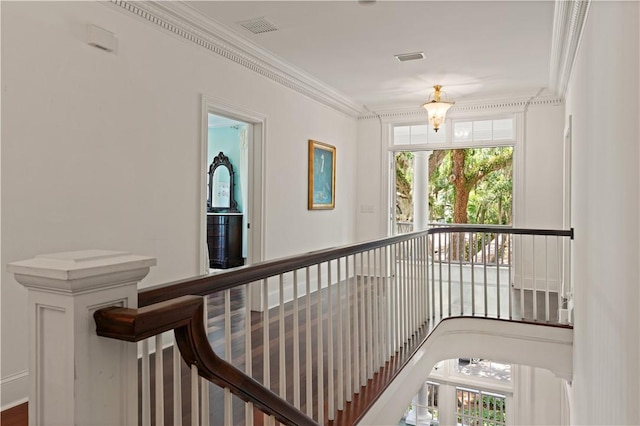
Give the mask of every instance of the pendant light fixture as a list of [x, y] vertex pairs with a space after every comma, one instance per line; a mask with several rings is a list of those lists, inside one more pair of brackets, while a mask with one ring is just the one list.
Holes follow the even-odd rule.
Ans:
[[435, 85], [434, 87], [435, 91], [432, 96], [432, 99], [426, 103], [422, 105], [428, 111], [428, 116], [429, 124], [433, 126], [434, 131], [437, 132], [445, 119], [446, 111], [456, 102], [444, 101], [441, 100], [441, 85]]

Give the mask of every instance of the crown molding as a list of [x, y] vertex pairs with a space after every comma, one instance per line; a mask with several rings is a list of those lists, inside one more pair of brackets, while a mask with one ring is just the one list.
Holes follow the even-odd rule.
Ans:
[[[555, 106], [562, 105], [564, 101], [562, 97], [554, 96], [522, 97], [477, 101], [464, 101], [458, 102], [450, 108], [447, 114], [448, 117], [468, 113], [495, 113], [522, 112], [529, 106]], [[420, 107], [413, 106], [411, 107], [388, 107], [379, 109], [375, 111], [369, 110], [358, 117], [359, 120], [379, 119], [398, 119], [427, 118], [427, 114], [426, 110]]]
[[550, 87], [558, 96], [564, 96], [566, 92], [570, 76], [586, 20], [591, 0], [556, 0], [555, 5], [550, 68]]
[[352, 117], [357, 117], [362, 111], [362, 106], [338, 91], [247, 40], [234, 33], [219, 23], [203, 15], [192, 7], [182, 2], [131, 1], [119, 0], [110, 0], [110, 3], [152, 24], [156, 25], [182, 39], [193, 43], [215, 54], [223, 57], [331, 108]]

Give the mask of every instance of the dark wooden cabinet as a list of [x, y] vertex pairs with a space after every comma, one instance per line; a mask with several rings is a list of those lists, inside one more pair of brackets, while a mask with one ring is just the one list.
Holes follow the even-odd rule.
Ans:
[[207, 213], [207, 239], [209, 254], [210, 268], [223, 269], [244, 265], [244, 261], [242, 254], [242, 214], [226, 213]]

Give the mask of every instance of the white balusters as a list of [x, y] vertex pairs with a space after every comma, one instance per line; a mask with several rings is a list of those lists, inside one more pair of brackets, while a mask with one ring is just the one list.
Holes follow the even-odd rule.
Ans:
[[163, 359], [163, 353], [162, 334], [155, 335], [155, 411], [155, 425], [164, 425], [164, 393], [163, 395], [164, 388]]
[[327, 416], [328, 420], [334, 420], [335, 404], [334, 371], [334, 355], [333, 332], [333, 313], [332, 282], [332, 263], [330, 260], [327, 264], [327, 307], [328, 311], [327, 320], [327, 363], [328, 389], [327, 404], [328, 412]]
[[549, 303], [550, 305], [549, 293], [550, 289], [549, 288], [549, 261], [548, 254], [549, 250], [548, 243], [548, 236], [544, 236], [544, 240], [545, 244], [544, 248], [545, 256], [545, 315], [545, 319], [547, 322], [550, 320]]
[[[200, 382], [201, 386], [200, 393], [200, 425], [204, 426], [208, 426], [210, 421], [209, 398], [209, 381], [201, 377]], [[205, 324], [205, 328], [208, 323], [208, 307], [209, 295], [204, 298], [205, 302], [203, 308], [203, 320]], [[207, 329], [208, 332], [208, 326]]]
[[[245, 309], [244, 313], [245, 321], [245, 328], [244, 332], [245, 336], [245, 373], [251, 377], [253, 372], [252, 340], [251, 335], [252, 326], [251, 315], [251, 305], [250, 301], [251, 295], [251, 284], [247, 284], [244, 286], [245, 292]], [[249, 426], [253, 426], [254, 423], [253, 418], [253, 403], [245, 403], [245, 425]]]
[[[262, 365], [263, 373], [263, 385], [267, 388], [271, 389], [270, 373], [271, 375], [270, 354], [270, 338], [269, 327], [270, 323], [269, 316], [269, 289], [268, 280], [266, 277], [263, 281], [262, 305], [263, 313], [263, 367]], [[264, 422], [267, 423], [270, 421], [268, 416], [265, 412], [264, 417]]]
[[[232, 363], [231, 328], [231, 290], [225, 290], [224, 293], [224, 358], [227, 362]], [[232, 395], [229, 389], [224, 388], [224, 420], [225, 424], [229, 425], [233, 424]]]
[[483, 269], [483, 276], [484, 280], [483, 284], [484, 304], [484, 315], [487, 316], [489, 315], [488, 300], [488, 258], [486, 237], [486, 233], [484, 231], [482, 234], [482, 247]]
[[389, 316], [388, 320], [389, 334], [389, 352], [393, 355], [396, 351], [397, 347], [397, 330], [396, 332], [397, 322], [396, 313], [398, 305], [396, 295], [397, 282], [396, 271], [396, 258], [395, 245], [390, 245], [387, 250], [388, 252], [388, 262], [389, 260], [387, 275], [388, 283], [387, 287], [389, 294]]
[[377, 371], [380, 365], [380, 319], [379, 304], [380, 300], [379, 291], [379, 273], [377, 269], [378, 264], [377, 257], [377, 249], [373, 249], [373, 272], [374, 276], [373, 281], [372, 295], [373, 321], [373, 370], [374, 374]]
[[407, 241], [402, 241], [401, 258], [401, 283], [400, 287], [401, 295], [401, 301], [400, 305], [401, 315], [401, 347], [407, 342], [408, 329], [409, 331], [408, 323], [409, 317], [408, 300], [409, 298], [407, 293], [408, 289], [408, 275], [407, 268], [408, 270], [407, 253]]
[[[373, 303], [372, 296], [373, 278], [371, 275], [371, 251], [367, 251], [367, 269], [364, 281], [364, 285], [363, 289], [364, 293], [364, 299], [366, 314], [366, 336], [367, 370], [367, 379], [373, 378], [373, 373], [375, 369], [373, 361], [373, 345], [374, 341], [373, 334]], [[366, 386], [366, 382], [362, 384]]]
[[301, 408], [300, 397], [300, 339], [299, 317], [298, 292], [298, 276], [297, 271], [293, 271], [293, 355], [293, 394], [294, 406], [299, 409]]
[[440, 318], [444, 317], [443, 296], [443, 286], [442, 255], [442, 234], [438, 232], [438, 254], [439, 278], [439, 316]]
[[470, 232], [470, 258], [471, 290], [471, 315], [475, 317], [476, 309], [476, 300], [475, 293], [476, 295], [475, 274], [475, 261], [477, 249], [476, 241], [474, 232]]
[[507, 240], [507, 251], [508, 273], [507, 287], [508, 291], [508, 304], [509, 320], [513, 319], [513, 293], [511, 285], [512, 285], [512, 265], [513, 261], [512, 246], [512, 242], [513, 236], [510, 234], [506, 236]]
[[284, 399], [286, 399], [286, 363], [285, 340], [285, 314], [284, 291], [284, 274], [279, 274], [279, 305], [278, 326], [279, 360], [279, 395]]
[[354, 391], [352, 375], [352, 360], [357, 357], [352, 358], [352, 353], [351, 349], [353, 344], [352, 333], [353, 325], [352, 327], [351, 314], [352, 308], [354, 304], [352, 294], [352, 286], [353, 282], [351, 278], [349, 256], [345, 257], [345, 279], [346, 277], [345, 294], [346, 307], [345, 314], [346, 323], [345, 332], [345, 340], [346, 372], [345, 380], [346, 384], [346, 401], [351, 402]]
[[367, 361], [366, 340], [366, 319], [365, 315], [366, 311], [365, 298], [364, 262], [364, 257], [363, 253], [360, 253], [360, 278], [356, 281], [359, 288], [359, 312], [360, 316], [359, 320], [360, 332], [359, 330], [360, 342], [360, 386], [366, 386], [367, 378], [367, 374], [366, 370], [367, 366], [366, 359]]
[[150, 381], [149, 340], [145, 339], [141, 342], [142, 350], [142, 356], [141, 360], [142, 368], [141, 374], [142, 390], [141, 400], [142, 420], [142, 426], [149, 426], [151, 423], [151, 404], [150, 389], [151, 385]]
[[519, 257], [519, 268], [518, 268], [520, 275], [520, 316], [523, 321], [525, 318], [525, 299], [524, 295], [525, 291], [525, 277], [524, 262], [523, 241], [524, 237], [522, 234], [518, 237], [520, 250], [518, 251]]
[[178, 426], [182, 426], [182, 392], [181, 369], [182, 358], [177, 344], [174, 343], [173, 348], [173, 425]]
[[[337, 410], [343, 410], [345, 398], [344, 393], [344, 356], [343, 331], [344, 327], [343, 314], [343, 293], [342, 289], [345, 285], [342, 279], [342, 260], [340, 257], [337, 262], [337, 308], [338, 312], [337, 327], [338, 336], [337, 337], [337, 361], [338, 359], [337, 375], [338, 383], [337, 388], [338, 392], [337, 397]], [[348, 305], [348, 297], [346, 300]], [[350, 363], [350, 359], [348, 359], [348, 363]]]
[[495, 253], [496, 273], [496, 312], [499, 319], [501, 317], [500, 304], [500, 295], [501, 291], [500, 284], [500, 247], [499, 242], [501, 234], [497, 233], [494, 236]]
[[533, 308], [533, 320], [537, 321], [538, 317], [537, 300], [537, 290], [536, 257], [536, 239], [535, 234], [532, 238], [532, 250], [531, 254], [532, 258], [532, 286]]
[[409, 335], [412, 339], [416, 334], [418, 325], [417, 321], [418, 317], [417, 312], [417, 305], [418, 301], [417, 292], [417, 270], [416, 247], [417, 241], [414, 239], [409, 242], [410, 252], [410, 256], [409, 260], [410, 264], [410, 278], [409, 282], [410, 288], [410, 308], [409, 312], [410, 318], [410, 328]]
[[311, 316], [312, 313], [311, 308], [311, 289], [310, 268], [308, 267], [304, 269], [306, 273], [305, 277], [306, 281], [305, 312], [305, 323], [306, 327], [305, 344], [305, 349], [306, 358], [305, 362], [306, 370], [306, 413], [310, 418], [313, 414], [313, 398], [312, 375], [312, 342], [311, 344], [312, 336], [311, 332], [312, 330], [311, 325], [312, 321]]
[[435, 238], [434, 234], [429, 236], [431, 243], [431, 303], [431, 320], [435, 322], [436, 316], [436, 297], [435, 276], [436, 276], [435, 271], [436, 256], [435, 255]]
[[463, 278], [463, 262], [465, 259], [464, 241], [465, 237], [465, 233], [459, 232], [461, 233], [457, 233], [457, 248], [459, 267], [459, 276], [460, 310], [460, 315], [464, 315], [464, 292], [463, 285], [464, 281]]
[[448, 260], [447, 264], [448, 270], [447, 278], [448, 276], [448, 316], [450, 317], [452, 314], [452, 259], [453, 259], [452, 255], [452, 251], [453, 241], [452, 243], [453, 234], [448, 234]]
[[557, 256], [558, 267], [557, 274], [558, 279], [557, 288], [557, 305], [558, 323], [562, 322], [560, 313], [560, 309], [564, 309], [563, 302], [563, 297], [565, 293], [565, 289], [563, 279], [563, 270], [562, 270], [564, 263], [562, 251], [562, 242], [560, 238], [556, 238], [557, 242]]
[[199, 388], [199, 379], [197, 367], [193, 364], [191, 367], [191, 426], [198, 426], [199, 422], [199, 406], [198, 402]]
[[384, 295], [384, 299], [383, 303], [384, 309], [383, 319], [384, 331], [384, 361], [388, 360], [392, 353], [391, 346], [392, 342], [391, 325], [391, 284], [392, 280], [389, 271], [389, 246], [384, 246], [382, 255], [383, 259], [383, 267], [382, 271]]
[[321, 264], [317, 264], [317, 271], [317, 337], [316, 341], [317, 353], [317, 407], [318, 411], [317, 420], [319, 424], [323, 424], [324, 412], [324, 372], [323, 325], [323, 307], [321, 285], [322, 281], [321, 276]]

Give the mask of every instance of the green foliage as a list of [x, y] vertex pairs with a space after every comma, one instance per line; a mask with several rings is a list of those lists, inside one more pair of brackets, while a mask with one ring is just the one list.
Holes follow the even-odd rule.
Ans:
[[396, 184], [396, 220], [399, 222], [411, 222], [413, 219], [412, 194], [413, 174], [413, 166], [414, 154], [411, 152], [397, 152], [395, 156]]
[[489, 426], [504, 425], [506, 422], [506, 410], [504, 398], [497, 398], [493, 396], [486, 395], [482, 395], [482, 399], [481, 404], [477, 404], [473, 401], [470, 406], [465, 405], [461, 410], [459, 406], [457, 422], [462, 425]]
[[[472, 148], [464, 149], [464, 170], [465, 190], [469, 192], [469, 200], [467, 206], [468, 223], [477, 224], [511, 224], [513, 198], [512, 165], [513, 147], [496, 147], [494, 148]], [[457, 194], [453, 182], [455, 178], [452, 150], [434, 152], [430, 161], [429, 180], [429, 222], [438, 222], [453, 223], [454, 207]], [[412, 198], [414, 153], [409, 152], [399, 152], [395, 154], [396, 188], [395, 206], [397, 222], [413, 222], [413, 202]]]
[[[513, 147], [497, 147], [491, 148], [464, 149], [464, 175], [469, 193], [469, 201], [467, 207], [468, 222], [478, 224], [510, 224], [512, 220], [512, 163]], [[452, 223], [454, 218], [453, 211], [456, 194], [454, 186], [452, 151], [448, 151], [445, 157], [436, 170], [431, 171], [429, 186], [430, 221]]]

